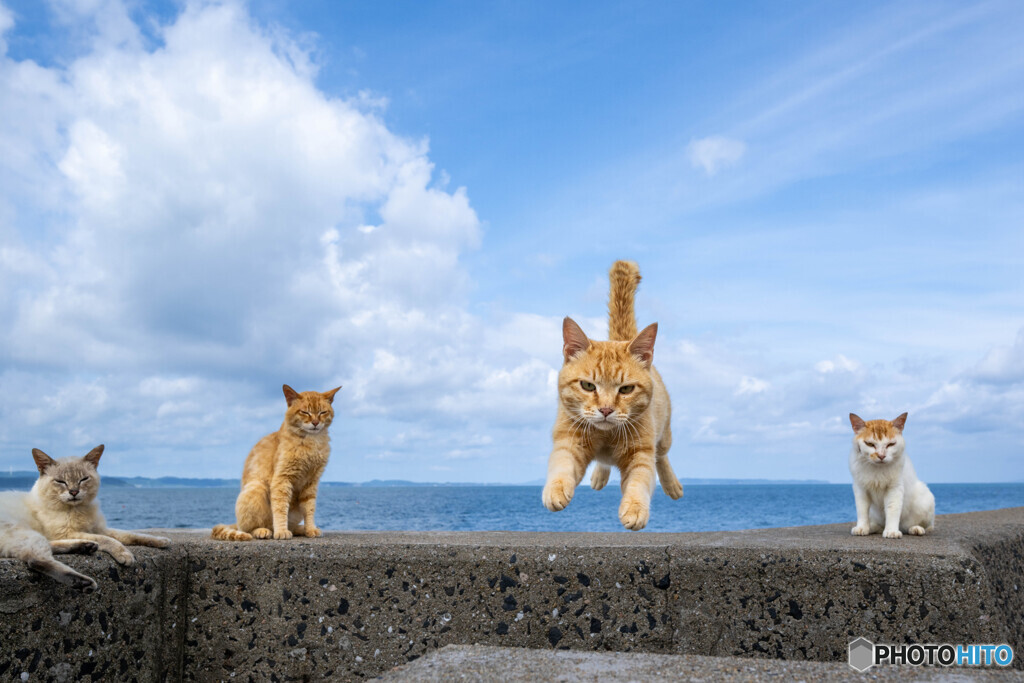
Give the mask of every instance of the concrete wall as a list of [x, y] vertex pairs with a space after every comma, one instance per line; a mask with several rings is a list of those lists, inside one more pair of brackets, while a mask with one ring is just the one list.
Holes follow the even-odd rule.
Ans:
[[848, 525], [699, 534], [451, 533], [329, 533], [324, 539], [231, 543], [209, 541], [201, 532], [171, 532], [176, 542], [169, 550], [136, 549], [137, 565], [118, 568], [108, 556], [70, 558], [69, 563], [100, 581], [98, 594], [76, 595], [10, 560], [0, 560], [0, 680], [16, 679], [26, 671], [32, 680], [202, 680], [311, 680], [373, 676], [448, 644], [483, 644], [540, 648], [630, 651], [845, 661], [847, 642], [862, 635], [876, 642], [1010, 643], [1020, 654], [1024, 633], [1024, 507], [1007, 510], [940, 517], [935, 536], [894, 540], [850, 537]]

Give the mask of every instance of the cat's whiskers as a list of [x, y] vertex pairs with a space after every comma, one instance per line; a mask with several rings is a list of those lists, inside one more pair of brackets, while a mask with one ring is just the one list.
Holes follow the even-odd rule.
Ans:
[[639, 429], [632, 419], [627, 415], [623, 424], [626, 428], [629, 435], [627, 446], [631, 451], [633, 447], [633, 437], [635, 436], [637, 444], [641, 441]]

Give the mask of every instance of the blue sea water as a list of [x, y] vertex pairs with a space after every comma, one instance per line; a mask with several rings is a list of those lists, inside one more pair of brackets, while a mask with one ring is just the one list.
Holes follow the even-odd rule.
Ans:
[[[616, 516], [621, 493], [614, 486], [598, 492], [582, 486], [566, 509], [554, 514], [541, 505], [541, 486], [427, 486], [355, 487], [321, 486], [318, 499], [317, 522], [324, 530], [573, 531], [624, 531]], [[855, 512], [851, 485], [826, 484], [778, 485], [687, 485], [683, 499], [674, 502], [658, 490], [653, 498], [651, 519], [646, 531], [661, 532], [711, 531], [854, 522]], [[234, 521], [234, 504], [237, 488], [109, 488], [102, 490], [99, 500], [110, 525], [116, 528], [200, 528]], [[938, 514], [1024, 506], [1024, 484], [932, 484]]]

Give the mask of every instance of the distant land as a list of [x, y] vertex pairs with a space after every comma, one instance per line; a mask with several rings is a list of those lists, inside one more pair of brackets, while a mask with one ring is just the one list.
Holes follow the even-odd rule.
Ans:
[[[185, 487], [192, 488], [238, 488], [241, 484], [239, 479], [168, 477], [151, 478], [147, 477], [121, 477], [108, 475], [102, 477], [102, 485], [106, 487], [161, 488]], [[429, 482], [415, 482], [403, 480], [374, 480], [359, 483], [345, 482], [322, 482], [321, 485], [327, 487], [428, 487], [509, 486], [543, 486], [544, 478], [515, 484], [501, 483]], [[818, 485], [831, 483], [824, 480], [789, 480], [710, 478], [680, 479], [684, 485]], [[30, 471], [0, 472], [0, 490], [17, 489], [30, 489], [38, 478], [38, 473]]]

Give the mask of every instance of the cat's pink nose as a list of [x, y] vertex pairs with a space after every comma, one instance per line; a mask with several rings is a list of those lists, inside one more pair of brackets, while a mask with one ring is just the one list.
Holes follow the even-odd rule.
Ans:
[[884, 454], [878, 454], [878, 457], [879, 461], [883, 461], [886, 459], [886, 455]]
[[313, 421], [312, 424], [314, 427], [318, 426], [319, 422], [320, 421]]
[[602, 415], [606, 417], [612, 413], [614, 409], [612, 408], [604, 407], [599, 409]]
[[79, 492], [78, 490], [69, 490], [69, 494], [73, 497], [76, 497]]

